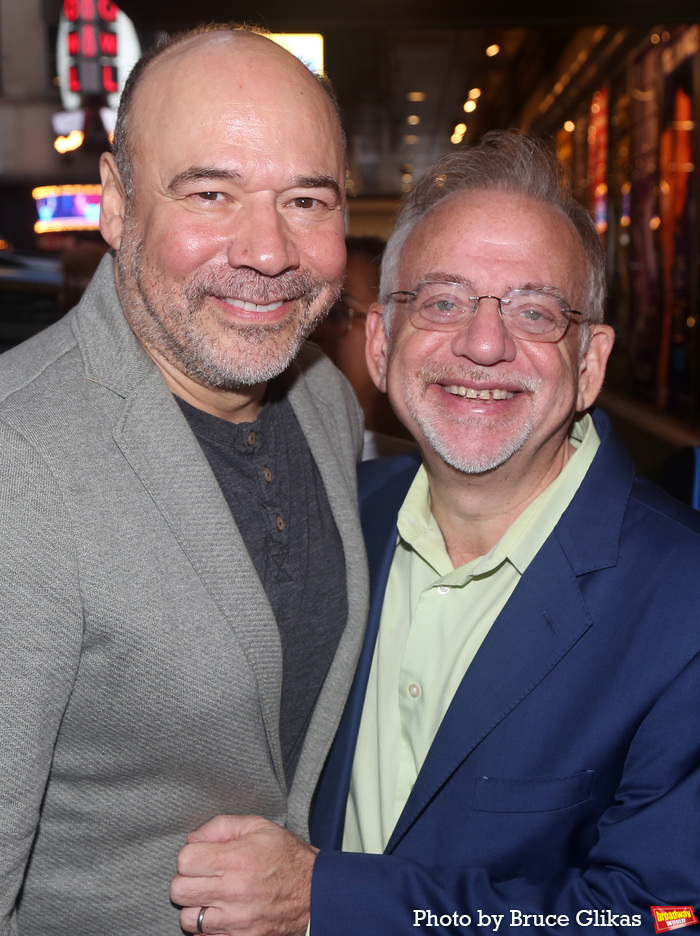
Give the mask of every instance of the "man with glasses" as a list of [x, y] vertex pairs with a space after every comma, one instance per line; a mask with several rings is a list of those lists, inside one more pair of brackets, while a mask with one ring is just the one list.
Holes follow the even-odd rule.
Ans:
[[[363, 520], [373, 576], [368, 632], [350, 700], [317, 794], [311, 837], [319, 854], [283, 835], [287, 853], [262, 820], [217, 820], [197, 837], [230, 841], [211, 881], [196, 896], [209, 904], [211, 932], [224, 932], [241, 918], [241, 894], [250, 895], [256, 877], [250, 855], [270, 870], [282, 895], [284, 859], [295, 867], [296, 905], [286, 932], [310, 917], [313, 935], [432, 933], [653, 933], [652, 907], [700, 904], [700, 658], [699, 524], [691, 513], [639, 479], [603, 415], [587, 413], [601, 389], [614, 332], [603, 323], [605, 255], [592, 220], [561, 185], [557, 163], [544, 147], [518, 134], [497, 133], [437, 164], [410, 194], [385, 253], [380, 304], [367, 321], [369, 370], [419, 444], [422, 462], [405, 457], [367, 464], [361, 485]], [[205, 873], [209, 845], [198, 842], [180, 854], [183, 874]], [[236, 880], [237, 900], [225, 895]]]

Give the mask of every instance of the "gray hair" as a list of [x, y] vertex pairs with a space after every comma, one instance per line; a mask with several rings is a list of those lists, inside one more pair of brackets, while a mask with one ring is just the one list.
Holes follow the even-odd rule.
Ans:
[[605, 251], [591, 215], [573, 196], [566, 170], [545, 142], [513, 131], [491, 131], [483, 136], [479, 143], [443, 157], [426, 172], [404, 201], [383, 256], [379, 298], [385, 303], [385, 324], [389, 332], [393, 303], [387, 303], [388, 295], [399, 288], [398, 277], [401, 254], [410, 235], [423, 218], [444, 198], [457, 192], [481, 190], [497, 190], [527, 196], [550, 207], [564, 215], [573, 225], [587, 256], [589, 271], [587, 320], [601, 323], [604, 319], [606, 292], [606, 264]]

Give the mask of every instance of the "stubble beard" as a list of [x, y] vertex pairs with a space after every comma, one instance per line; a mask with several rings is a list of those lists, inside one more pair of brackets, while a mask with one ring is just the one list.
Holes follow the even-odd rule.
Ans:
[[[449, 412], [436, 412], [419, 403], [424, 400], [428, 386], [436, 382], [457, 383], [465, 380], [476, 383], [488, 379], [489, 374], [476, 368], [462, 369], [458, 375], [454, 371], [424, 363], [411, 385], [419, 388], [419, 393], [407, 393], [405, 397], [406, 406], [427, 442], [444, 462], [461, 473], [472, 475], [482, 474], [493, 470], [504, 464], [525, 445], [533, 430], [533, 415], [531, 411], [524, 420], [516, 422], [507, 417], [481, 417], [466, 413], [457, 416]], [[520, 392], [535, 393], [542, 388], [540, 380], [518, 376], [517, 382]], [[489, 440], [476, 441], [484, 430], [484, 419], [489, 418]], [[468, 435], [473, 429], [475, 438], [469, 448]]]
[[[305, 270], [286, 271], [271, 278], [251, 269], [217, 271], [212, 269], [201, 272], [179, 287], [148, 261], [137, 225], [127, 216], [124, 223], [120, 248], [117, 255], [120, 295], [125, 314], [137, 336], [147, 349], [153, 349], [185, 375], [206, 387], [227, 390], [263, 383], [281, 374], [296, 356], [301, 346], [339, 295], [341, 286], [334, 287]], [[204, 309], [211, 297], [242, 296], [261, 305], [283, 298], [296, 297], [291, 312], [284, 320], [275, 323], [245, 325], [229, 320], [217, 319], [215, 313]]]

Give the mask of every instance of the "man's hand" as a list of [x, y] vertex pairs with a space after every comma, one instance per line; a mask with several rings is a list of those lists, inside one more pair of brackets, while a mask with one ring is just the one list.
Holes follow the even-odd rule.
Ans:
[[178, 874], [171, 883], [170, 895], [173, 902], [181, 907], [180, 922], [185, 932], [196, 933], [201, 908], [206, 908], [201, 929], [208, 934], [245, 934], [251, 936], [303, 936], [309, 923], [311, 880], [317, 850], [295, 835], [259, 816], [218, 816], [188, 836], [188, 844], [180, 850], [177, 864]]

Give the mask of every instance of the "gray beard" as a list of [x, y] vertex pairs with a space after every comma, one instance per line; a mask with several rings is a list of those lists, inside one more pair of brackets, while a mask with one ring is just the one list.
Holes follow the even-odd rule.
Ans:
[[[499, 467], [515, 454], [525, 443], [529, 437], [533, 428], [527, 423], [516, 436], [504, 440], [498, 450], [492, 453], [478, 452], [467, 456], [460, 453], [457, 446], [441, 436], [433, 426], [422, 421], [418, 423], [427, 441], [444, 462], [461, 473], [473, 475], [485, 473]], [[468, 425], [463, 424], [463, 431], [468, 432]]]
[[[168, 301], [173, 287], [169, 284], [158, 284], [164, 277], [157, 271], [144, 270], [142, 262], [143, 245], [127, 217], [124, 227], [121, 248], [117, 255], [120, 292], [130, 324], [144, 345], [154, 349], [188, 377], [207, 387], [231, 391], [265, 382], [281, 374], [296, 356], [303, 342], [336, 299], [340, 291], [340, 285], [326, 303], [313, 310], [314, 304], [328, 284], [306, 271], [287, 271], [273, 277], [267, 277], [253, 270], [228, 270], [220, 275], [210, 272], [182, 287], [183, 306]], [[235, 336], [237, 346], [234, 352], [219, 336], [202, 330], [200, 313], [209, 296], [222, 297], [241, 293], [251, 296], [260, 304], [267, 304], [284, 295], [298, 297], [288, 319], [271, 324], [243, 325], [231, 322], [224, 330], [226, 337]], [[290, 316], [295, 320], [290, 328]]]
[[[500, 467], [521, 449], [532, 433], [532, 423], [529, 419], [514, 432], [505, 419], [502, 424], [502, 434], [496, 451], [478, 451], [467, 454], [460, 452], [459, 438], [470, 431], [470, 419], [468, 415], [453, 421], [453, 432], [460, 436], [455, 440], [451, 439], [443, 424], [438, 428], [430, 414], [419, 413], [412, 398], [407, 398], [406, 405], [426, 440], [444, 462], [461, 473], [473, 475], [482, 474]], [[483, 379], [485, 373], [474, 368], [467, 373], [463, 370], [459, 374], [446, 368], [437, 368], [425, 363], [419, 373], [419, 384], [423, 391], [435, 380], [463, 379], [467, 377], [475, 381]], [[520, 389], [527, 392], [534, 392], [539, 389], [537, 381], [519, 379]], [[479, 417], [474, 417], [475, 424]]]

